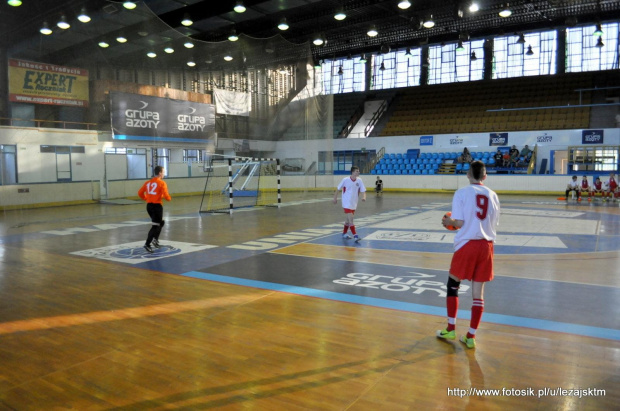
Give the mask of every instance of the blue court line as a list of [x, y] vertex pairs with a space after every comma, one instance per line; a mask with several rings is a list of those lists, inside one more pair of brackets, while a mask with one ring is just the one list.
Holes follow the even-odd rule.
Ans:
[[[299, 295], [370, 306], [445, 317], [446, 313], [445, 307], [438, 307], [355, 295], [281, 284], [219, 275], [193, 271], [180, 274], [184, 276], [230, 284], [289, 293]], [[556, 332], [620, 341], [620, 330], [602, 328], [545, 320], [488, 313], [484, 313], [484, 321], [497, 324], [521, 327]], [[462, 319], [469, 319], [469, 313], [463, 312]]]

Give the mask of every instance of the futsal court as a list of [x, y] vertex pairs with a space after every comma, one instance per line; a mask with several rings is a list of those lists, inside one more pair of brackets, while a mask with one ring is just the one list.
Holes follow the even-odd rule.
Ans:
[[[6, 409], [255, 409], [259, 410], [556, 409], [617, 409], [620, 399], [620, 203], [558, 201], [555, 196], [499, 195], [502, 209], [495, 251], [495, 280], [485, 286], [485, 308], [474, 351], [457, 342], [438, 341], [434, 332], [446, 326], [446, 284], [455, 233], [441, 227], [441, 217], [451, 209], [452, 194], [371, 193], [358, 207], [354, 220], [362, 242], [342, 239], [344, 215], [340, 203], [333, 205], [331, 192], [285, 194], [281, 208], [242, 208], [230, 215], [198, 213], [200, 197], [175, 197], [163, 206], [166, 223], [160, 240], [162, 247], [150, 255], [142, 249], [150, 223], [142, 202], [4, 211], [0, 221], [0, 315], [0, 404]], [[468, 331], [472, 295], [467, 282], [461, 283], [457, 335]]]

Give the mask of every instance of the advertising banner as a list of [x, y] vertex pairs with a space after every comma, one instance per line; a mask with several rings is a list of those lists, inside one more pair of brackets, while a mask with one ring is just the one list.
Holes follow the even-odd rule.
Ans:
[[428, 145], [432, 146], [433, 144], [433, 136], [422, 136], [421, 135], [419, 143], [421, 145], [419, 146]]
[[508, 145], [508, 133], [490, 133], [489, 147], [490, 146], [504, 146]]
[[582, 144], [603, 144], [604, 140], [604, 130], [582, 130]]
[[8, 59], [9, 101], [23, 103], [57, 105], [80, 107], [89, 107], [89, 81], [88, 70], [27, 61], [14, 59]]
[[215, 138], [215, 109], [213, 105], [179, 100], [119, 92], [110, 92], [110, 109], [113, 138], [119, 140], [148, 140], [198, 142]]

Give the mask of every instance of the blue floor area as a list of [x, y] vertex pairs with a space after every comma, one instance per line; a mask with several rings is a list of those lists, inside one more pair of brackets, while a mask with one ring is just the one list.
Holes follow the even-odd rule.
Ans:
[[[293, 294], [345, 302], [431, 315], [445, 316], [445, 308], [441, 307], [398, 301], [389, 300], [365, 296], [354, 295], [275, 283], [224, 276], [207, 273], [192, 271], [183, 274], [184, 276], [225, 283], [289, 293]], [[499, 324], [580, 335], [584, 336], [614, 340], [620, 340], [620, 330], [554, 321], [542, 319], [522, 317], [485, 312], [483, 317], [484, 321]], [[469, 313], [459, 311], [460, 318], [465, 320], [469, 319]]]

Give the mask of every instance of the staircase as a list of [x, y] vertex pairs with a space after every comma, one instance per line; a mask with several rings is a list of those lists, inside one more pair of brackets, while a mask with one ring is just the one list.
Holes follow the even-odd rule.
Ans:
[[455, 174], [456, 172], [456, 164], [450, 163], [445, 163], [441, 164], [437, 172], [437, 174]]

